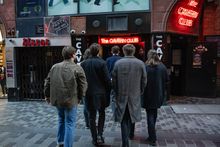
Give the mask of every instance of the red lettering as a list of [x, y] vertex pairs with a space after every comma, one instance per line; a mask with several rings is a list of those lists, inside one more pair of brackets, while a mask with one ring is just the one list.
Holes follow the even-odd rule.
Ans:
[[25, 38], [23, 38], [23, 46], [27, 46], [27, 39]]

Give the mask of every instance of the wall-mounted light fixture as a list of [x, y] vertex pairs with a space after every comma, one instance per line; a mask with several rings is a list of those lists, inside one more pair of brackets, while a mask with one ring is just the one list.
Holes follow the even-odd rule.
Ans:
[[1, 29], [0, 32], [0, 42], [3, 42], [3, 39]]

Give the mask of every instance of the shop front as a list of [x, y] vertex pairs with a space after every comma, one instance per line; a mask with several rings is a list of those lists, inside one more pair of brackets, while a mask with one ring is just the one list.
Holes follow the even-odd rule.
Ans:
[[7, 76], [8, 98], [9, 101], [32, 100], [40, 100], [44, 99], [43, 88], [44, 81], [52, 65], [63, 60], [61, 53], [63, 47], [68, 45], [69, 46], [71, 45], [71, 41], [70, 37], [57, 37], [53, 38], [45, 37], [35, 37], [31, 38], [7, 38], [6, 41], [7, 46], [6, 47], [6, 62]]

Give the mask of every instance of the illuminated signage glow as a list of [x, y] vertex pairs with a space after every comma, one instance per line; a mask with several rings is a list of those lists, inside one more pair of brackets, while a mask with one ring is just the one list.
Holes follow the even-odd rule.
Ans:
[[181, 25], [188, 26], [192, 26], [193, 22], [193, 20], [183, 18], [179, 18], [178, 24], [179, 23]]
[[138, 37], [113, 37], [109, 38], [105, 37], [106, 38], [100, 38], [99, 43], [102, 44], [119, 44], [134, 43], [139, 43], [140, 42], [140, 38]]
[[189, 0], [188, 6], [189, 5], [190, 6], [197, 7], [198, 4], [199, 3], [194, 0]]
[[[178, 15], [180, 16], [178, 20], [178, 23], [183, 26], [185, 26], [192, 27], [193, 25], [194, 20], [198, 17], [199, 13], [193, 10], [185, 8], [181, 6], [181, 8], [180, 6], [177, 10]], [[189, 2], [187, 4], [188, 6], [196, 8], [198, 4], [199, 3], [194, 0], [189, 0]]]
[[178, 14], [186, 16], [193, 18], [197, 18], [198, 16], [198, 12], [191, 10], [181, 7], [178, 9]]

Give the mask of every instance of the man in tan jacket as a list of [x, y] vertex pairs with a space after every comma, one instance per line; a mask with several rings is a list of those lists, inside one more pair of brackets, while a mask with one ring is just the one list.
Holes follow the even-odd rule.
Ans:
[[48, 75], [45, 81], [44, 88], [44, 92], [46, 101], [57, 108], [58, 114], [58, 125], [57, 142], [58, 146], [73, 147], [73, 139], [75, 130], [76, 118], [77, 106], [79, 102], [85, 94], [87, 88], [87, 84], [85, 74], [83, 69], [78, 65], [74, 63], [74, 59], [76, 58], [75, 53], [75, 48], [71, 47], [64, 47], [62, 51], [62, 55], [64, 59], [63, 61], [52, 66]]

